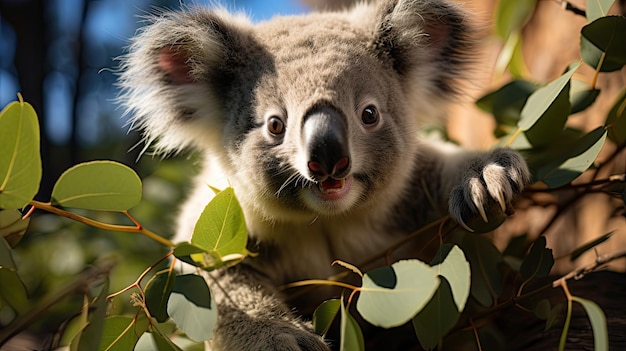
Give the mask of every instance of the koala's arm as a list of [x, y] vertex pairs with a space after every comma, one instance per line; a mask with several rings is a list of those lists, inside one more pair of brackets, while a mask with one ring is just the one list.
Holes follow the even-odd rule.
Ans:
[[311, 326], [296, 316], [281, 300], [274, 288], [266, 282], [262, 275], [245, 264], [239, 264], [237, 266], [212, 272], [208, 280], [213, 294], [218, 307], [219, 315], [218, 323], [210, 345], [212, 351], [233, 350], [245, 351], [262, 350], [307, 351], [325, 351], [330, 350], [321, 337], [314, 333]]
[[441, 181], [436, 190], [442, 199], [448, 199], [448, 211], [452, 218], [468, 230], [474, 231], [473, 225], [482, 222], [497, 224], [493, 221], [503, 220], [505, 214], [511, 214], [514, 197], [519, 194], [530, 180], [530, 173], [526, 162], [518, 152], [505, 148], [498, 148], [487, 152], [467, 151], [452, 145], [444, 144], [430, 145], [431, 156], [440, 171], [439, 176]]

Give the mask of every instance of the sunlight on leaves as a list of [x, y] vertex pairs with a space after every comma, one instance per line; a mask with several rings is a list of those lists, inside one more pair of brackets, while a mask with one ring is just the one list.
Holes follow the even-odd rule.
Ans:
[[196, 224], [192, 238], [191, 243], [211, 253], [215, 252], [221, 257], [233, 254], [246, 255], [247, 230], [243, 212], [239, 203], [235, 196], [233, 188], [227, 188], [217, 194], [205, 208], [202, 213]]
[[0, 113], [0, 209], [18, 209], [23, 207], [32, 200], [39, 189], [42, 175], [42, 167], [41, 163], [39, 125], [36, 113], [31, 105], [22, 101], [19, 95], [20, 101], [8, 104]]
[[217, 307], [212, 297], [208, 286], [204, 278], [198, 275], [190, 274], [177, 276], [172, 289], [167, 305], [167, 312], [181, 330], [191, 339], [198, 342], [211, 339], [217, 319]]
[[616, 0], [587, 0], [586, 5], [586, 16], [588, 21], [591, 22], [599, 18], [607, 15], [609, 10], [611, 6]]
[[[449, 250], [442, 263], [437, 264], [432, 267], [439, 275], [444, 277], [449, 284], [454, 300], [459, 312], [464, 310], [464, 308], [470, 293], [471, 279], [471, 271], [470, 266], [463, 252], [458, 246], [450, 244], [445, 244], [441, 246], [448, 246], [452, 248], [444, 250]], [[438, 251], [441, 252], [442, 248]]]
[[132, 350], [142, 334], [148, 330], [149, 324], [147, 318], [143, 317], [137, 318], [121, 316], [113, 316], [105, 319], [103, 332], [101, 341], [97, 351], [125, 351]]
[[59, 206], [106, 211], [122, 211], [130, 209], [140, 202], [142, 194], [142, 187], [141, 180], [135, 172], [127, 166], [113, 161], [93, 161], [75, 165], [64, 172], [59, 178], [53, 188], [51, 204]]
[[610, 111], [608, 115], [605, 123], [608, 133], [608, 137], [616, 144], [620, 146], [626, 144], [626, 89], [624, 89], [619, 96]]
[[439, 285], [439, 279], [436, 271], [426, 264], [418, 260], [405, 260], [394, 263], [391, 267], [397, 279], [394, 289], [392, 289], [378, 285], [367, 272], [364, 276], [362, 288], [360, 290], [360, 295], [356, 305], [357, 309], [364, 319], [376, 326], [387, 328], [401, 325], [407, 322], [421, 310], [431, 298]]

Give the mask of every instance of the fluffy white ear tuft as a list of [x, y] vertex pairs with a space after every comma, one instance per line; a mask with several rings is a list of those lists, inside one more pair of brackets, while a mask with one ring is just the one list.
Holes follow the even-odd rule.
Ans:
[[474, 41], [472, 29], [467, 25], [467, 15], [456, 5], [442, 0], [387, 0], [381, 2], [378, 7], [378, 17], [374, 37], [374, 43], [381, 57], [389, 61], [398, 72], [408, 77], [416, 76], [424, 83], [423, 79], [430, 81], [435, 94], [452, 93], [456, 91], [454, 82], [461, 74], [474, 48]]
[[221, 96], [231, 82], [232, 65], [238, 64], [232, 57], [244, 59], [240, 53], [253, 40], [249, 34], [252, 24], [244, 17], [230, 14], [224, 10], [207, 10], [198, 8], [180, 12], [164, 12], [149, 19], [150, 23], [133, 38], [127, 54], [121, 57], [119, 84], [121, 88], [119, 102], [127, 108], [126, 113], [131, 114], [130, 124], [132, 129], [143, 130], [145, 141], [155, 147], [157, 152], [175, 152], [188, 146], [206, 147], [211, 133], [220, 134], [225, 116]]

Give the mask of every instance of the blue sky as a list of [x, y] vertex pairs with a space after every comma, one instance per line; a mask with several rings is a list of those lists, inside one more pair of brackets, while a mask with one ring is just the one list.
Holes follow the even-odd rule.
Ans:
[[[70, 37], [78, 30], [83, 0], [47, 0], [50, 10], [48, 22], [51, 41], [47, 56], [50, 70], [44, 81], [44, 109], [49, 122], [45, 131], [53, 142], [62, 143], [67, 141], [71, 132], [71, 116], [73, 112], [73, 95], [77, 88], [81, 98], [76, 112], [79, 117], [78, 130], [81, 142], [88, 145], [98, 143], [102, 137], [108, 133], [111, 125], [122, 134], [125, 121], [121, 116], [122, 111], [111, 101], [115, 98], [114, 74], [108, 69], [115, 67], [114, 57], [122, 53], [122, 48], [128, 44], [128, 38], [133, 34], [140, 23], [140, 16], [149, 12], [158, 1], [142, 0], [90, 0], [90, 9], [86, 21], [86, 54], [88, 65], [87, 72], [82, 72], [78, 83], [77, 65], [68, 54], [75, 44]], [[178, 0], [187, 5], [199, 4], [208, 6], [219, 3], [232, 10], [241, 11], [247, 14], [256, 22], [269, 19], [278, 14], [295, 14], [307, 12], [308, 8], [295, 0]], [[5, 21], [0, 21], [0, 107], [5, 106], [8, 102], [16, 100], [16, 93], [20, 90], [13, 63], [16, 41], [15, 34]], [[181, 6], [169, 7], [175, 9]]]

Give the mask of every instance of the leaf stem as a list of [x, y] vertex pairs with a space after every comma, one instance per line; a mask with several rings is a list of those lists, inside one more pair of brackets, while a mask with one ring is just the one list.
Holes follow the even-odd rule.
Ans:
[[75, 213], [69, 212], [54, 206], [50, 203], [46, 203], [34, 200], [33, 200], [28, 203], [33, 207], [83, 223], [93, 227], [105, 230], [112, 231], [128, 232], [141, 234], [163, 245], [170, 247], [175, 247], [176, 245], [172, 242], [145, 228], [138, 223], [127, 211], [122, 211], [136, 225], [134, 226], [110, 224], [97, 221], [90, 218], [79, 215]]

